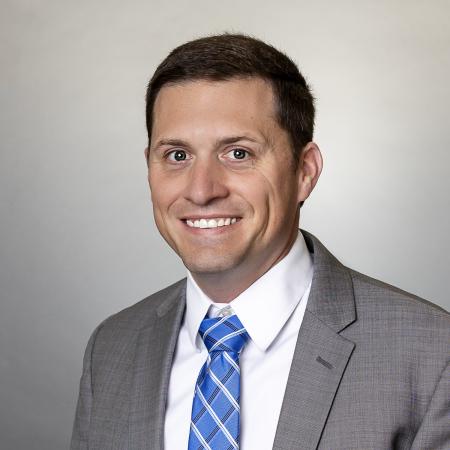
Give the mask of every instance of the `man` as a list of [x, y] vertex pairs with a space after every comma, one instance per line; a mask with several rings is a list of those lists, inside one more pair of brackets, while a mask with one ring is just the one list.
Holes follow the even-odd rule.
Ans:
[[156, 224], [163, 237], [179, 256], [189, 271], [186, 278], [102, 322], [93, 334], [87, 346], [71, 448], [76, 449], [244, 449], [450, 449], [450, 322], [448, 313], [430, 303], [342, 266], [312, 234], [297, 230], [301, 206], [313, 190], [323, 166], [319, 149], [313, 141], [314, 109], [311, 91], [292, 60], [256, 38], [228, 34], [199, 39], [178, 47], [159, 66], [149, 84], [147, 95], [147, 122], [149, 142], [146, 152], [149, 180]]

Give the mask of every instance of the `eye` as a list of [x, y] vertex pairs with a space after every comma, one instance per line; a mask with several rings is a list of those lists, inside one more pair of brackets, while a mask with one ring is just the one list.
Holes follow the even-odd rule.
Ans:
[[240, 160], [245, 159], [248, 155], [249, 154], [248, 151], [241, 148], [236, 148], [229, 152], [230, 157], [233, 159]]
[[167, 158], [168, 160], [177, 162], [184, 161], [187, 159], [187, 155], [185, 151], [183, 150], [175, 150], [173, 151], [172, 151], [167, 154]]

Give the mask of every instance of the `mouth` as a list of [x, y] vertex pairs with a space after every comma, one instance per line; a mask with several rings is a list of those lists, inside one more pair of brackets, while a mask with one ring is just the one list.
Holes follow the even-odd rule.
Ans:
[[183, 221], [188, 227], [192, 228], [209, 229], [213, 229], [223, 227], [227, 227], [233, 225], [242, 219], [239, 217], [219, 217], [217, 218], [191, 218], [183, 219]]

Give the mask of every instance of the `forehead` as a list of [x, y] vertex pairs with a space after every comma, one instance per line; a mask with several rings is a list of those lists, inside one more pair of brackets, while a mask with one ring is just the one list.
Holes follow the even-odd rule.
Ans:
[[238, 78], [225, 81], [198, 80], [166, 85], [161, 89], [156, 98], [153, 114], [153, 131], [158, 131], [161, 127], [172, 126], [181, 122], [188, 122], [194, 125], [192, 122], [204, 120], [210, 121], [212, 126], [216, 121], [240, 122], [246, 125], [251, 124], [257, 125], [268, 121], [275, 121], [274, 95], [271, 85], [265, 80], [258, 78]]

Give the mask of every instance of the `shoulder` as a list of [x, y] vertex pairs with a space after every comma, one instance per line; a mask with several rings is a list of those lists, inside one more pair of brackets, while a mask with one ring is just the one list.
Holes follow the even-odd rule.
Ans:
[[388, 315], [401, 315], [398, 317], [406, 321], [413, 321], [419, 318], [423, 325], [423, 319], [440, 322], [445, 326], [450, 326], [450, 314], [439, 306], [429, 301], [391, 285], [355, 271], [351, 269], [348, 269], [352, 279], [356, 304], [360, 312], [370, 312], [371, 314]]
[[116, 335], [122, 333], [131, 333], [140, 331], [142, 328], [148, 326], [160, 314], [164, 312], [174, 304], [184, 299], [185, 291], [186, 279], [184, 278], [165, 288], [152, 294], [131, 306], [120, 311], [110, 316], [100, 323], [94, 331], [93, 335], [98, 339], [99, 336], [106, 337], [112, 334]]
[[103, 320], [92, 332], [85, 351], [83, 365], [85, 371], [92, 372], [93, 380], [99, 380], [104, 375], [114, 371], [117, 366], [131, 367], [134, 352], [141, 330], [150, 329], [155, 325], [160, 316], [173, 306], [185, 300], [185, 278], [147, 297], [135, 304]]
[[419, 356], [423, 361], [430, 358], [439, 358], [443, 362], [450, 358], [450, 314], [442, 308], [426, 300], [393, 286], [352, 270], [348, 269], [352, 279], [353, 285], [357, 320], [354, 325], [360, 337], [373, 343], [377, 342], [387, 346], [392, 351], [397, 350], [406, 354]]

